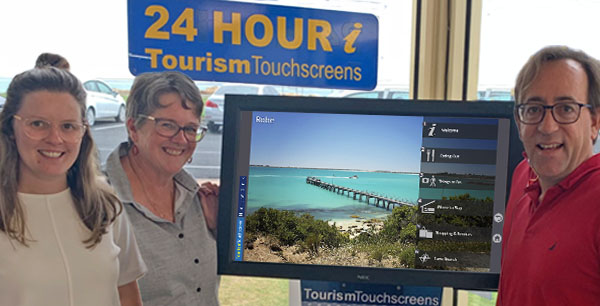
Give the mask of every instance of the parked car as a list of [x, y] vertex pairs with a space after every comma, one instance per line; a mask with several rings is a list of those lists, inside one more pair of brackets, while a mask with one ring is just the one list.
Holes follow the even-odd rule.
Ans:
[[479, 90], [478, 93], [478, 100], [495, 101], [514, 101], [514, 98], [511, 90], [509, 89], [508, 89], [486, 88], [488, 89]]
[[357, 98], [380, 99], [409, 99], [409, 93], [408, 89], [398, 88], [385, 88], [381, 87], [371, 91], [366, 91], [344, 90], [339, 92], [335, 92], [329, 97], [340, 97]]
[[125, 102], [119, 93], [115, 91], [106, 83], [100, 80], [90, 80], [83, 83], [84, 88], [87, 93], [87, 102], [86, 119], [89, 125], [94, 125], [97, 119], [102, 119], [113, 118], [118, 122], [123, 122], [125, 119]]
[[235, 84], [227, 84], [220, 87], [208, 98], [205, 104], [204, 119], [210, 132], [218, 132], [223, 124], [224, 96], [226, 94], [260, 95], [267, 95], [276, 96], [280, 94], [275, 87], [268, 85]]

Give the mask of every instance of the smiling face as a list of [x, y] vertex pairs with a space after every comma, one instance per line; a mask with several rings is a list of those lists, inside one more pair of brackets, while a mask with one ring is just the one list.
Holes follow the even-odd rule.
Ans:
[[[544, 192], [548, 188], [558, 183], [572, 172], [582, 163], [593, 155], [593, 141], [598, 135], [598, 116], [593, 114], [591, 110], [582, 107], [580, 117], [576, 122], [569, 124], [560, 124], [555, 121], [548, 109], [542, 122], [532, 125], [518, 124], [519, 133], [531, 165], [538, 176]], [[559, 102], [574, 101], [584, 104], [589, 104], [588, 97], [588, 79], [584, 69], [578, 62], [570, 59], [545, 62], [540, 70], [538, 75], [527, 89], [522, 103], [535, 102], [547, 105], [553, 105]]]
[[43, 90], [29, 93], [23, 97], [21, 107], [16, 114], [23, 118], [38, 118], [54, 123], [48, 136], [36, 141], [24, 133], [24, 120], [13, 120], [14, 138], [20, 158], [19, 167], [19, 191], [30, 192], [34, 190], [48, 192], [58, 192], [67, 188], [67, 170], [75, 163], [80, 150], [81, 140], [74, 142], [65, 142], [61, 137], [56, 123], [66, 121], [82, 122], [80, 108], [74, 97], [68, 93], [62, 92], [51, 92]]
[[[155, 129], [155, 122], [147, 118], [139, 128], [134, 127], [134, 119], [129, 119], [127, 125], [131, 139], [138, 148], [139, 152], [138, 156], [140, 161], [144, 162], [145, 166], [153, 168], [156, 172], [168, 176], [172, 176], [179, 172], [183, 166], [191, 158], [196, 146], [196, 142], [188, 142], [184, 136], [183, 131], [178, 131], [176, 135], [172, 137], [166, 137], [158, 134]], [[165, 107], [159, 108], [149, 115], [155, 118], [166, 119], [172, 120], [180, 126], [185, 126], [192, 125], [197, 126], [200, 124], [199, 119], [195, 114], [193, 109], [186, 109], [182, 107], [180, 94], [175, 93], [164, 93], [159, 98], [159, 103]]]

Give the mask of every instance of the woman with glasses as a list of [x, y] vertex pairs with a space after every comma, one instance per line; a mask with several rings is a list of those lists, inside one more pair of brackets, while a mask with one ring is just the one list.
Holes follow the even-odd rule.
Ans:
[[127, 100], [126, 125], [129, 139], [118, 146], [109, 156], [106, 163], [106, 171], [109, 178], [131, 219], [141, 252], [149, 268], [148, 272], [139, 284], [144, 305], [217, 305], [216, 244], [214, 236], [216, 225], [216, 214], [218, 186], [207, 182], [199, 186], [196, 181], [183, 167], [191, 159], [197, 143], [201, 141], [206, 132], [200, 121], [203, 105], [199, 90], [190, 78], [178, 72], [144, 73], [136, 77]]
[[95, 146], [88, 127], [84, 121], [86, 94], [77, 78], [67, 71], [51, 67], [26, 71], [14, 77], [8, 88], [6, 101], [0, 116], [0, 223], [0, 305], [22, 306], [29, 305], [142, 305], [136, 280], [142, 276], [146, 269], [139, 252], [129, 223], [118, 199], [101, 175], [95, 153]]

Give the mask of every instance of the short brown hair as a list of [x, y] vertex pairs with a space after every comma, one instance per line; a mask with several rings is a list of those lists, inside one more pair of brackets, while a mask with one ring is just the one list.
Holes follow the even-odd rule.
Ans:
[[69, 70], [70, 66], [69, 62], [62, 56], [58, 54], [50, 53], [43, 53], [38, 56], [35, 64], [35, 68], [54, 67], [61, 69]]
[[523, 100], [526, 92], [539, 73], [543, 65], [547, 62], [565, 59], [571, 59], [579, 63], [584, 69], [588, 78], [588, 102], [594, 110], [600, 108], [600, 62], [582, 51], [573, 49], [566, 46], [548, 46], [543, 48], [530, 57], [526, 64], [523, 66], [518, 75], [515, 86], [515, 98], [516, 104], [520, 104], [524, 102]]

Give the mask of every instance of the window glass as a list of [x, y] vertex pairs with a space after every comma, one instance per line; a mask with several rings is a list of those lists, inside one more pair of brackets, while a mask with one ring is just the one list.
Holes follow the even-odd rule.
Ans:
[[264, 93], [268, 95], [279, 95], [279, 92], [275, 89], [273, 87], [267, 86], [264, 89]]
[[363, 92], [359, 93], [356, 93], [350, 94], [344, 97], [357, 98], [374, 98], [372, 99], [379, 98], [379, 96], [380, 92]]
[[[409, 88], [410, 72], [410, 53], [412, 29], [412, 0], [375, 0], [371, 1], [357, 0], [308, 0], [304, 1], [290, 0], [265, 0], [261, 1], [251, 0], [243, 0], [240, 2], [248, 2], [292, 6], [373, 14], [378, 18], [379, 26], [379, 42], [378, 73], [377, 90], [383, 90], [387, 88]], [[339, 96], [333, 91], [313, 90], [309, 88], [300, 88], [295, 91], [283, 91], [295, 95], [320, 96]]]
[[[5, 44], [0, 57], [0, 95], [4, 94], [13, 76], [33, 67], [36, 57], [43, 52], [59, 53], [70, 61], [71, 71], [83, 82], [94, 79], [100, 79], [119, 92], [123, 99], [127, 99], [134, 77], [128, 69], [127, 0], [106, 0], [94, 3], [76, 0], [28, 1], [14, 1], [2, 0], [0, 4], [2, 37]], [[247, 2], [266, 4], [297, 6], [321, 9], [357, 12], [374, 14], [379, 22], [378, 76], [377, 91], [392, 88], [409, 88], [413, 0], [252, 0]], [[221, 93], [258, 94], [258, 86], [245, 84], [224, 84], [219, 82], [195, 81], [205, 102], [203, 125], [207, 125], [210, 131], [196, 147], [192, 161], [183, 167], [201, 182], [208, 179], [218, 180], [220, 172], [221, 138], [222, 128], [206, 119], [206, 113], [222, 111], [222, 105], [212, 94]], [[268, 292], [268, 297], [283, 296], [282, 301], [263, 303], [277, 305], [288, 305], [286, 284], [256, 291], [257, 283], [264, 282], [264, 278], [241, 278], [223, 276], [219, 295], [223, 306], [239, 302], [240, 290], [252, 295], [257, 291]], [[102, 164], [120, 142], [127, 141], [127, 132], [123, 123], [114, 121], [116, 114], [112, 113], [108, 117], [99, 118], [91, 129], [98, 151]], [[273, 86], [264, 88], [264, 93], [300, 96], [342, 96], [354, 91], [320, 88], [285, 86]], [[89, 82], [84, 87], [89, 90], [99, 91], [95, 83]], [[248, 298], [253, 302], [265, 300]], [[93, 101], [88, 94], [88, 103]], [[367, 94], [378, 96], [377, 92]], [[240, 279], [248, 283], [240, 283]]]
[[[478, 100], [514, 100], [513, 90], [517, 75], [519, 71], [531, 55], [540, 49], [548, 45], [563, 45], [582, 50], [596, 58], [600, 58], [600, 45], [590, 34], [600, 27], [600, 19], [597, 14], [600, 10], [600, 0], [530, 0], [526, 1], [516, 0], [484, 0], [482, 10], [478, 95]], [[495, 305], [496, 294], [476, 291], [467, 291], [469, 296], [468, 305]], [[600, 142], [596, 142], [595, 153], [600, 151]]]
[[224, 85], [226, 86], [222, 86], [214, 93], [217, 94], [222, 94], [220, 95], [227, 94], [258, 94], [259, 88], [258, 86], [235, 85]]
[[393, 91], [392, 93], [391, 91], [390, 99], [409, 99], [409, 92], [407, 91]]
[[106, 85], [102, 83], [98, 82], [96, 82], [100, 91], [101, 92], [107, 94], [112, 94], [113, 90]]
[[[82, 82], [99, 79], [108, 84], [106, 92], [110, 93], [114, 87], [126, 100], [134, 78], [129, 70], [128, 55], [127, 15], [127, 1], [109, 0], [93, 7], [92, 14], [84, 2], [73, 0], [55, 0], [47, 2], [36, 2], [34, 11], [28, 1], [2, 1], [0, 7], [2, 12], [10, 12], [0, 19], [0, 28], [11, 29], [16, 24], [22, 25], [18, 31], [3, 31], [3, 41], [18, 44], [19, 48], [5, 48], [0, 59], [0, 95], [4, 95], [13, 75], [33, 67], [38, 55], [43, 52], [57, 53], [67, 58], [73, 72]], [[304, 1], [288, 0], [241, 0], [250, 3], [293, 6], [374, 14], [378, 19], [379, 25], [378, 71], [377, 92], [392, 88], [409, 88], [410, 72], [410, 55], [412, 28], [412, 0], [308, 0]], [[196, 83], [205, 102], [203, 123], [209, 127], [210, 132], [197, 146], [192, 162], [184, 167], [198, 178], [218, 178], [220, 173], [221, 128], [216, 121], [212, 122], [206, 119], [207, 112], [218, 117], [222, 107], [222, 93], [309, 96], [343, 96], [338, 93], [357, 92], [336, 89], [270, 85], [222, 83], [198, 80]], [[97, 112], [96, 123], [92, 128], [92, 134], [97, 140], [100, 160], [104, 162], [109, 154], [119, 142], [127, 140], [126, 130], [123, 123], [115, 122], [116, 113], [108, 112], [106, 116]], [[85, 89], [99, 91], [95, 84], [87, 83]], [[37, 22], [23, 24], [23, 16]], [[93, 100], [88, 96], [89, 105], [103, 101]], [[112, 22], [106, 23], [107, 17]]]
[[90, 91], [96, 91], [97, 93], [98, 89], [95, 82], [85, 82], [84, 84], [84, 88]]
[[520, 69], [532, 54], [547, 45], [565, 45], [582, 50], [594, 57], [600, 58], [600, 45], [590, 34], [600, 27], [600, 19], [597, 14], [600, 10], [600, 0], [530, 0], [526, 1], [516, 0], [483, 0], [479, 73], [479, 99], [486, 100], [507, 100], [509, 94], [514, 86], [515, 79]]

